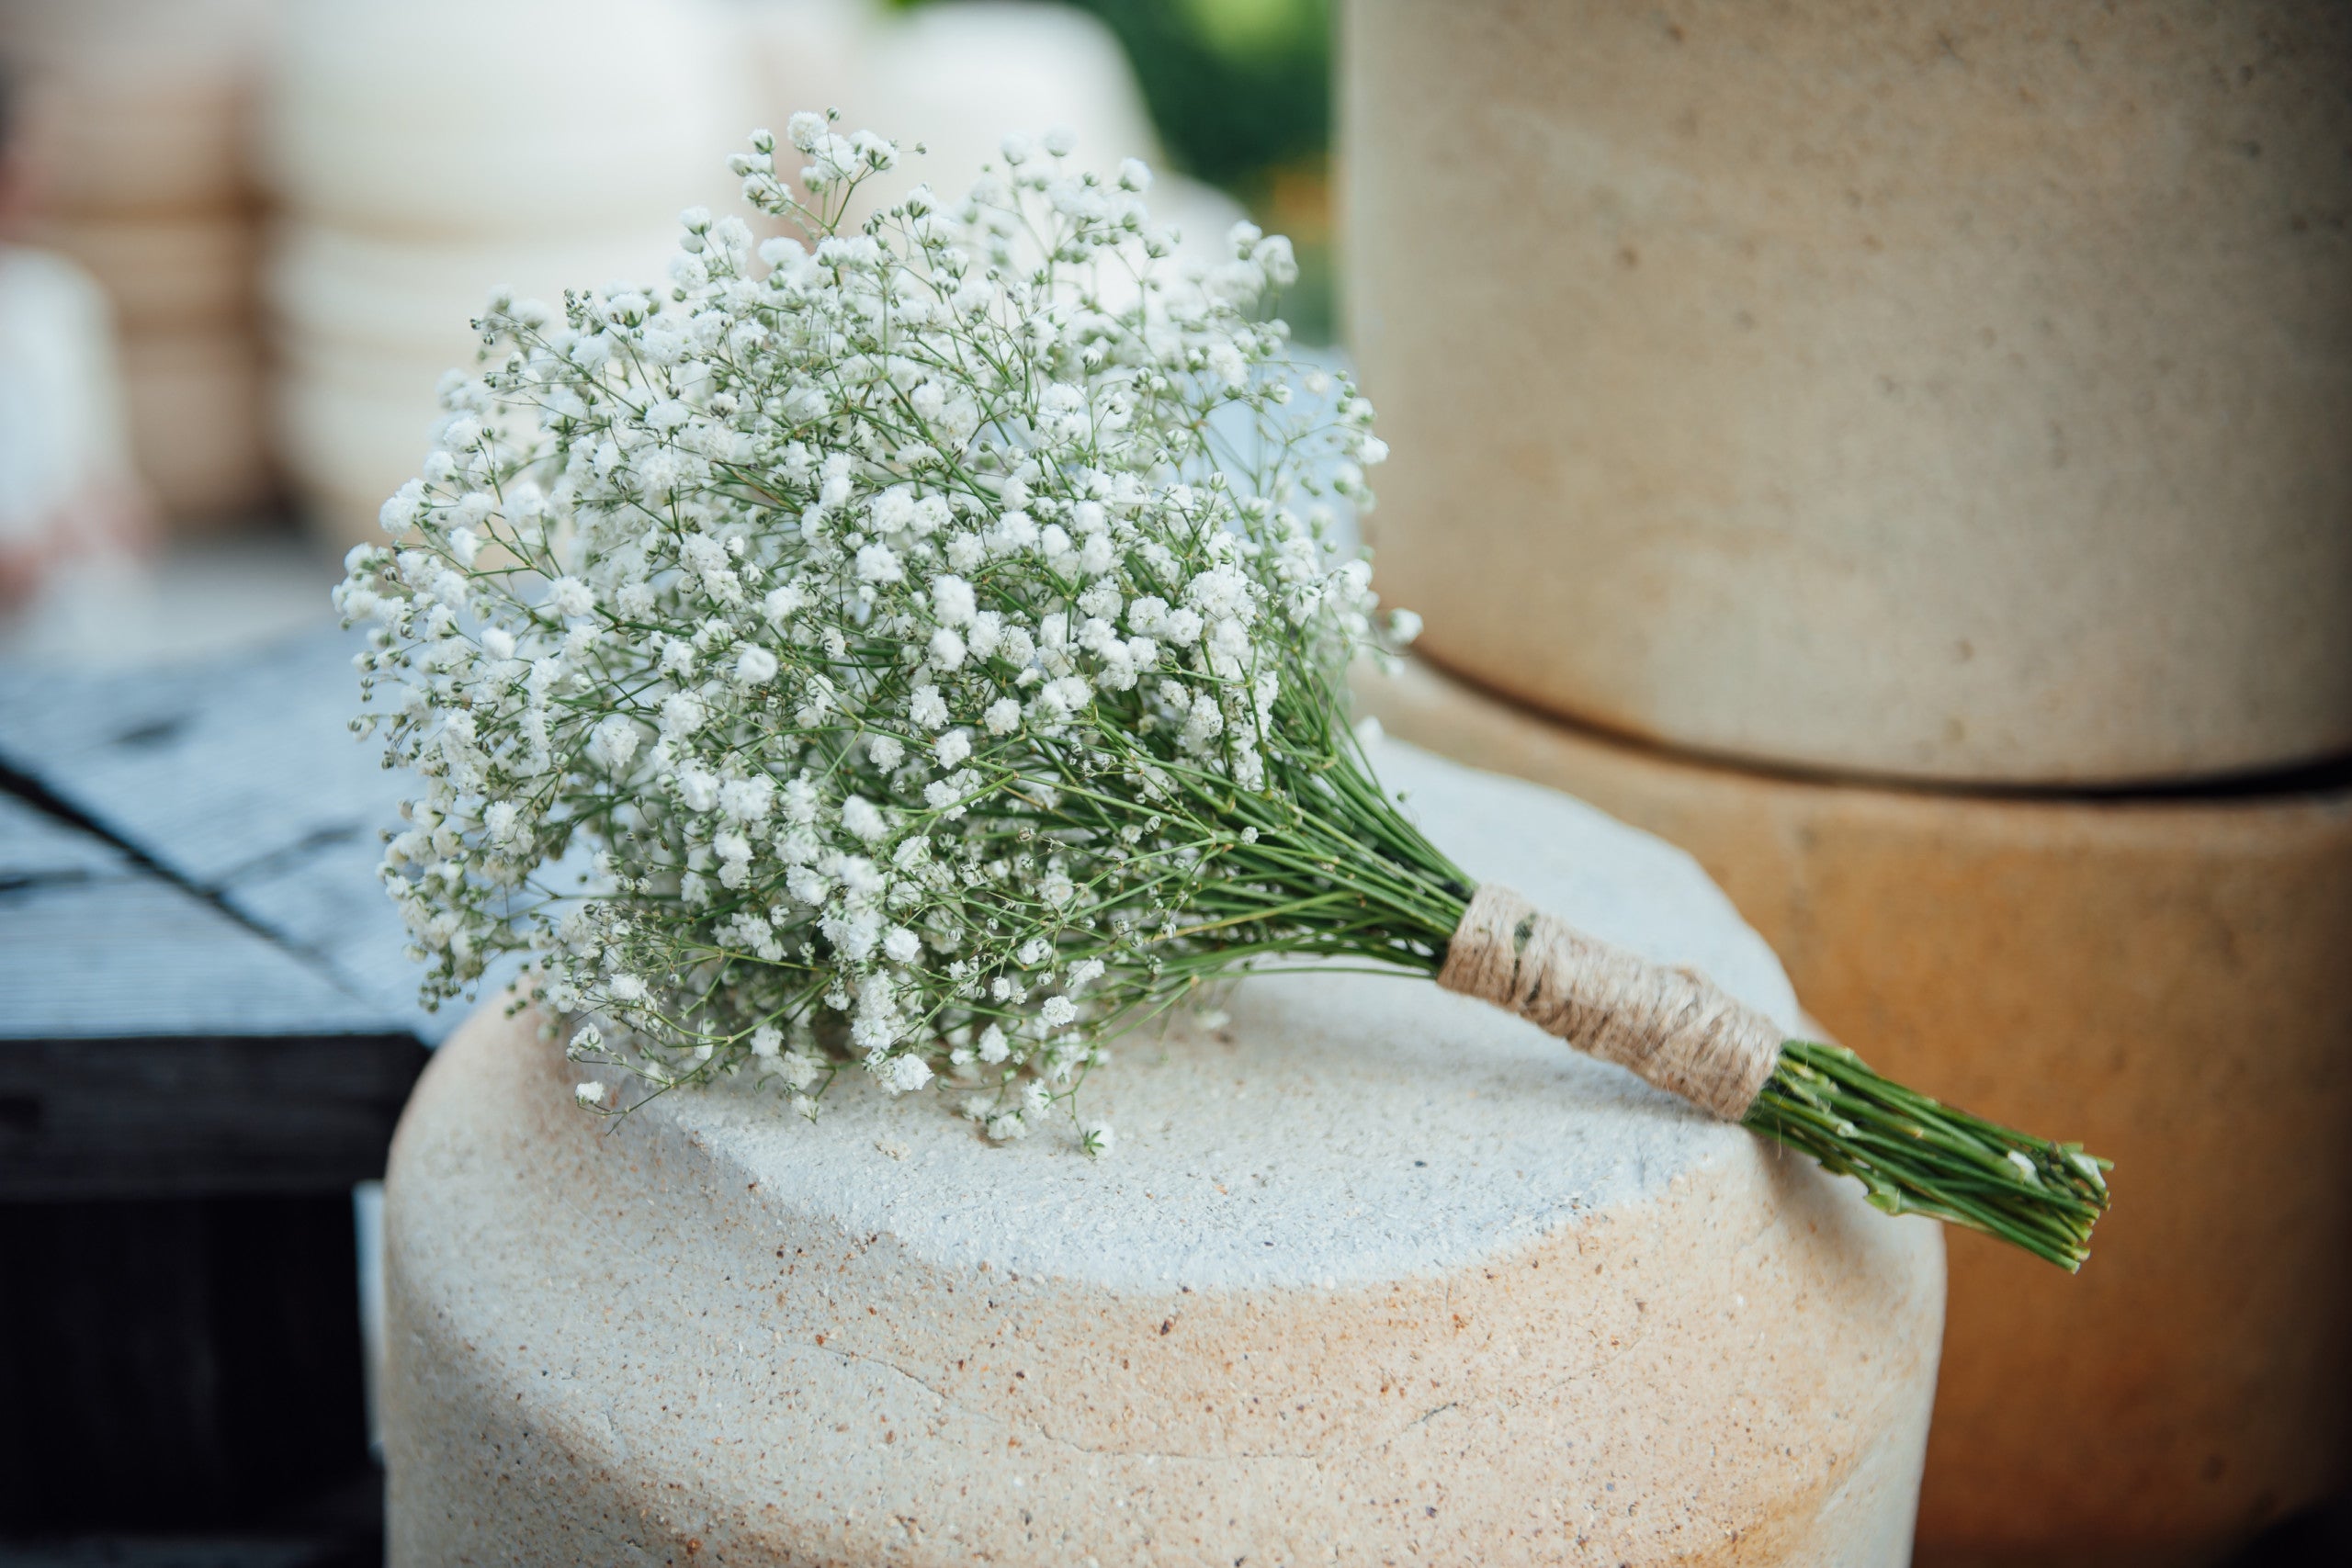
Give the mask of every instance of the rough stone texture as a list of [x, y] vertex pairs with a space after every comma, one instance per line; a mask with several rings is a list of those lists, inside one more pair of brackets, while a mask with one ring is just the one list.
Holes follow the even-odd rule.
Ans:
[[2095, 1562], [2101, 1549], [2144, 1565], [2163, 1548], [2208, 1556], [2258, 1523], [2352, 1482], [2352, 776], [2287, 795], [2114, 801], [1971, 798], [1781, 779], [1681, 759], [1543, 721], [1416, 667], [1401, 682], [1366, 682], [1360, 694], [1396, 734], [1464, 760], [1569, 790], [1691, 851], [1784, 957], [1812, 1011], [1880, 1067], [1957, 1103], [2087, 1145], [2116, 1159], [2116, 1203], [2074, 1280], [1976, 1237], [1954, 1232], [1947, 1348], [1921, 1507], [1921, 1561]]
[[[396, 1562], [1536, 1562], [1895, 1564], [1905, 1561], [1940, 1320], [1941, 1245], [1935, 1226], [1878, 1216], [1845, 1184], [1547, 1040], [1529, 1025], [1415, 979], [1312, 974], [1244, 983], [1223, 1029], [1131, 1040], [1086, 1093], [1122, 1130], [1115, 1156], [1089, 1163], [1065, 1131], [996, 1148], [933, 1104], [888, 1102], [859, 1078], [810, 1129], [748, 1090], [665, 1099], [606, 1134], [569, 1104], [567, 1065], [528, 1028], [487, 1010], [438, 1054], [397, 1137], [388, 1194], [391, 1560]], [[1744, 998], [1793, 1021], [1793, 997], [1769, 953], [1686, 858], [1571, 801], [1392, 747], [1385, 765], [1474, 874], [1505, 874], [1565, 915], [1657, 956], [1701, 964]]]
[[1683, 747], [1841, 771], [1958, 780], [2083, 783], [2214, 775], [2352, 750], [2352, 8], [2314, 0], [2112, 6], [2098, 0], [1609, 4], [1582, 0], [1359, 0], [1340, 33], [1351, 340], [1392, 447], [1374, 525], [1385, 593], [1424, 613], [1430, 658], [1543, 709]]

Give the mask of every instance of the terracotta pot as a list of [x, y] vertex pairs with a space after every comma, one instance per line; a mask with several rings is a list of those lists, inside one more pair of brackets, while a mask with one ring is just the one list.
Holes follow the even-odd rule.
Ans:
[[1811, 1011], [1876, 1066], [1940, 1098], [2113, 1156], [2116, 1201], [2074, 1279], [1973, 1236], [1954, 1232], [1945, 1355], [1920, 1516], [1920, 1562], [2081, 1562], [2208, 1560], [2262, 1523], [2352, 1483], [2352, 779], [2340, 774], [2291, 791], [2204, 799], [1977, 798], [1759, 774], [1632, 746], [1538, 717], [1415, 666], [1399, 682], [1367, 681], [1360, 695], [1396, 734], [1455, 757], [1569, 791], [1691, 852], [1781, 955]]
[[1341, 109], [1351, 337], [1392, 449], [1374, 524], [1386, 594], [1425, 615], [1429, 657], [1537, 707], [1676, 747], [1841, 772], [2011, 784], [2166, 780], [2281, 767], [2352, 751], [2352, 8], [2310, 0], [2199, 7], [2080, 0], [1629, 6], [1587, 0], [1360, 0], [1346, 14]]

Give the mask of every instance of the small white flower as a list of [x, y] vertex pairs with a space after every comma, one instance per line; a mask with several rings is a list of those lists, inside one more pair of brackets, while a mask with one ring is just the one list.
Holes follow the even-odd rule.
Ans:
[[600, 720], [592, 732], [589, 746], [590, 755], [609, 773], [618, 773], [626, 768], [639, 748], [640, 738], [637, 726], [625, 716], [616, 714]]
[[843, 801], [841, 816], [843, 826], [859, 839], [871, 842], [880, 840], [888, 833], [888, 823], [879, 808], [872, 802], [860, 795], [851, 795]]
[[673, 693], [663, 699], [661, 707], [661, 729], [665, 737], [681, 738], [690, 736], [702, 728], [707, 717], [707, 709], [700, 697], [691, 693]]
[[778, 671], [779, 661], [774, 653], [755, 644], [745, 644], [739, 652], [735, 671], [737, 680], [746, 685], [762, 684], [773, 679]]
[[607, 1101], [609, 1090], [605, 1083], [592, 1079], [576, 1084], [574, 1090], [574, 1097], [582, 1106], [593, 1108], [602, 1106]]
[[970, 626], [976, 614], [976, 597], [971, 585], [959, 576], [944, 574], [932, 580], [931, 590], [934, 612], [942, 624], [952, 628]]
[[775, 781], [765, 773], [728, 780], [717, 791], [717, 804], [721, 812], [731, 819], [741, 822], [757, 822], [766, 818], [772, 811], [775, 794]]
[[675, 776], [679, 795], [687, 809], [696, 812], [707, 812], [717, 808], [719, 796], [719, 782], [716, 775], [697, 765], [689, 764], [679, 769]]
[[550, 606], [566, 617], [576, 617], [590, 615], [595, 609], [595, 598], [588, 584], [574, 577], [563, 576], [556, 579], [549, 584], [548, 599]]
[[883, 1079], [886, 1089], [894, 1096], [921, 1089], [932, 1080], [933, 1075], [928, 1064], [921, 1057], [910, 1053], [889, 1058]]

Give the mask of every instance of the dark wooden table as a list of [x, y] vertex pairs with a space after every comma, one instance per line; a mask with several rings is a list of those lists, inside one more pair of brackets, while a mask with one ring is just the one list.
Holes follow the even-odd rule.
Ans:
[[398, 783], [345, 728], [356, 698], [350, 635], [327, 628], [230, 660], [118, 673], [0, 669], [0, 1560], [51, 1561], [62, 1537], [151, 1537], [120, 1561], [145, 1561], [160, 1531], [230, 1552], [219, 1562], [364, 1562], [371, 1548], [352, 1185], [380, 1176], [390, 1131], [432, 1043], [456, 1020], [419, 1012], [398, 921], [374, 876], [381, 829], [393, 822]]

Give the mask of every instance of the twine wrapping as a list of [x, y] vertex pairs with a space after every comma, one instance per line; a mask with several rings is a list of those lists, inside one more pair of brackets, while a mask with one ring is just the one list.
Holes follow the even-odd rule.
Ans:
[[1492, 883], [1478, 886], [1453, 936], [1438, 985], [1511, 1010], [1589, 1055], [1628, 1067], [1649, 1082], [1731, 1122], [1743, 1118], [1774, 1069], [1785, 1034], [1776, 1023], [1692, 970], [1664, 967], [1586, 935], [1539, 909], [1514, 891]]

